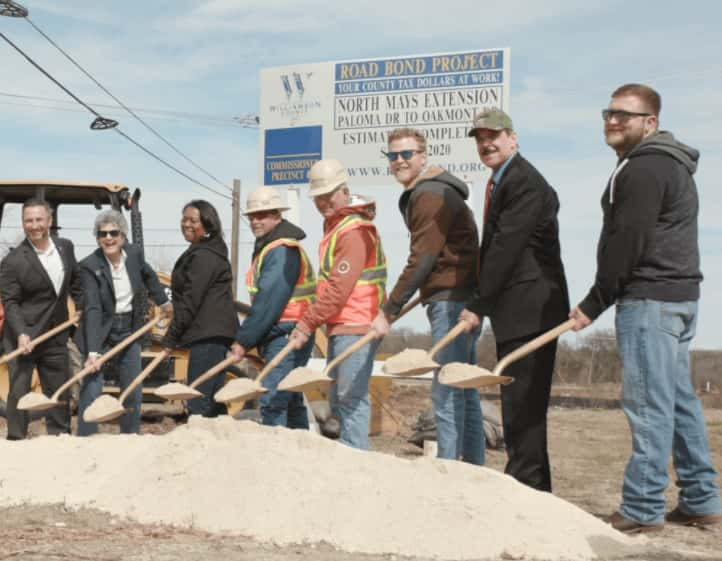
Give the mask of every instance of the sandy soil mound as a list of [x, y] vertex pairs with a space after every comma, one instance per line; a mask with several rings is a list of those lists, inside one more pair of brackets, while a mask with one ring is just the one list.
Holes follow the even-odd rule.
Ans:
[[159, 522], [251, 537], [280, 544], [324, 541], [349, 552], [388, 553], [444, 559], [518, 559], [583, 560], [637, 553], [646, 540], [628, 538], [576, 507], [550, 494], [536, 492], [493, 470], [434, 459], [407, 460], [372, 452], [359, 452], [308, 432], [269, 428], [224, 417], [214, 419], [191, 418], [190, 423], [164, 436], [97, 435], [91, 438], [43, 437], [21, 442], [0, 442], [1, 505], [59, 503], [72, 507], [93, 507], [147, 523]]

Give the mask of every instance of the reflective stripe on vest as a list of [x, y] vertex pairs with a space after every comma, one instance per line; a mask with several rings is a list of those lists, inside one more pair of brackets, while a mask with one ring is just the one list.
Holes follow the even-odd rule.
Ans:
[[271, 250], [282, 245], [289, 247], [297, 247], [301, 258], [301, 269], [291, 296], [278, 321], [299, 321], [310, 306], [315, 301], [316, 281], [313, 268], [307, 255], [298, 241], [290, 238], [280, 238], [266, 245], [256, 257], [246, 275], [246, 283], [250, 298], [252, 303], [258, 288], [258, 281], [260, 277], [265, 255]]
[[329, 324], [340, 323], [366, 325], [372, 321], [385, 301], [386, 297], [385, 287], [387, 278], [386, 261], [382, 245], [374, 225], [371, 221], [358, 215], [350, 215], [345, 217], [322, 239], [319, 249], [320, 270], [317, 286], [317, 295], [321, 294], [325, 288], [334, 264], [337, 239], [341, 234], [357, 228], [364, 228], [371, 234], [374, 240], [375, 251], [368, 259], [346, 303], [339, 313], [327, 320]]

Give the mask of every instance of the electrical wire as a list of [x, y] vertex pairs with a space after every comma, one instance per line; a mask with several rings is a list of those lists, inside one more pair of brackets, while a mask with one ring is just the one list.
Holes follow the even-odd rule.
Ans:
[[163, 142], [176, 153], [200, 171], [209, 177], [221, 186], [232, 192], [232, 188], [223, 183], [221, 180], [201, 166], [185, 154], [147, 123], [136, 113], [113, 94], [93, 76], [87, 71], [72, 57], [44, 32], [27, 16], [24, 19], [44, 38], [80, 71], [127, 112], [132, 116], [154, 135]]
[[[4, 33], [0, 32], [0, 37], [4, 40], [20, 54], [37, 69], [60, 88], [68, 95], [98, 118], [103, 119], [101, 115], [90, 106], [84, 102], [57, 80], [7, 37]], [[232, 197], [202, 183], [183, 172], [132, 138], [115, 127], [114, 130], [119, 134], [135, 145], [147, 154], [155, 159], [162, 164], [199, 186], [221, 197], [232, 200]]]

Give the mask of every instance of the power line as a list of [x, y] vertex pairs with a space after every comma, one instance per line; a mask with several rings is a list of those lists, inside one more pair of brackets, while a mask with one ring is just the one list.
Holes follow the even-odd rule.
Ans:
[[159, 162], [197, 185], [226, 199], [232, 200], [232, 197], [220, 192], [215, 189], [204, 184], [183, 172], [162, 158], [115, 127], [117, 127], [117, 123], [111, 122], [104, 118], [91, 107], [76, 96], [68, 89], [51, 75], [14, 43], [4, 34], [0, 31], [0, 36], [11, 46], [38, 70], [59, 87], [74, 100], [96, 116], [96, 119], [91, 126], [93, 130], [112, 128], [122, 136]]
[[148, 130], [180, 156], [200, 171], [212, 179], [218, 184], [232, 192], [232, 189], [226, 185], [215, 176], [197, 163], [185, 154], [147, 123], [138, 115], [113, 94], [94, 77], [87, 71], [72, 57], [44, 32], [27, 16], [24, 19], [44, 38], [88, 78], [92, 81], [104, 92], [114, 100], [114, 101], [139, 122]]

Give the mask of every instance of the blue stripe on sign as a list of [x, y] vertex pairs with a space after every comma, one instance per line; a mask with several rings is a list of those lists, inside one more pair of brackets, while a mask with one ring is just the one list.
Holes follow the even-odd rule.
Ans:
[[282, 129], [271, 129], [265, 131], [264, 176], [264, 185], [284, 185], [306, 183], [308, 171], [316, 161], [322, 158], [322, 126], [307, 126]]

